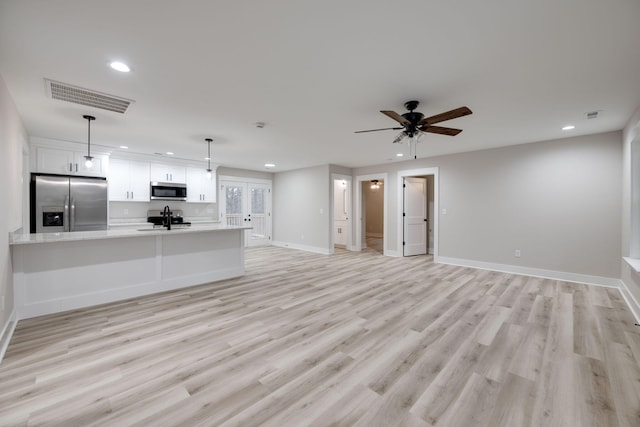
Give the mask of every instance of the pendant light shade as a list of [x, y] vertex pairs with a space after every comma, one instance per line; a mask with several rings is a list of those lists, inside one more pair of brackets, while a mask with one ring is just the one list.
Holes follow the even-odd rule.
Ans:
[[208, 166], [206, 170], [208, 179], [209, 178], [210, 180], [212, 176], [211, 161], [211, 151], [210, 146], [211, 148], [211, 143], [214, 140], [210, 138], [206, 138], [205, 141], [207, 142], [208, 146], [208, 156], [207, 154]]
[[91, 168], [93, 164], [92, 159], [93, 161], [93, 157], [91, 156], [90, 149], [90, 137], [91, 133], [90, 128], [91, 121], [97, 119], [93, 116], [87, 115], [83, 115], [83, 118], [87, 120], [88, 122], [88, 139], [87, 137], [88, 142], [87, 155], [83, 157], [86, 159], [85, 164], [86, 168]]

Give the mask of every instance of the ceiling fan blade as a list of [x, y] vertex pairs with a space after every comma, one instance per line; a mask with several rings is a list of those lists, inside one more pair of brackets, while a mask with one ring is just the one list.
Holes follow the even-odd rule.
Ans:
[[423, 119], [417, 124], [427, 124], [429, 125], [441, 122], [472, 114], [472, 111], [467, 107], [465, 106], [429, 117]]
[[458, 135], [463, 130], [459, 129], [452, 128], [437, 126], [425, 126], [421, 129], [423, 132], [427, 132], [445, 135], [452, 136]]
[[353, 132], [355, 133], [362, 133], [379, 131], [388, 130], [396, 130], [405, 129], [402, 127], [395, 127], [391, 128], [385, 128], [369, 130], [357, 131]]
[[401, 124], [410, 124], [410, 121], [403, 117], [399, 114], [393, 111], [387, 110], [381, 110], [380, 112], [393, 119]]

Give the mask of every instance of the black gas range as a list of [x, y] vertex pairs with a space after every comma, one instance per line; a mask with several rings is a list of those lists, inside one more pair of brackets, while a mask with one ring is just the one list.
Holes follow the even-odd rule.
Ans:
[[[172, 226], [178, 228], [191, 226], [191, 222], [184, 221], [183, 214], [182, 210], [173, 210], [169, 212], [170, 221]], [[155, 226], [161, 226], [165, 224], [165, 218], [163, 210], [148, 210], [147, 215], [147, 222], [151, 223]]]

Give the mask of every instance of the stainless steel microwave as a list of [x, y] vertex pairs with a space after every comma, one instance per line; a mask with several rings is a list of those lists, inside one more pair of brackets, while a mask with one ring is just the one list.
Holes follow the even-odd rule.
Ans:
[[187, 189], [186, 184], [166, 182], [150, 182], [150, 200], [162, 200], [187, 201]]

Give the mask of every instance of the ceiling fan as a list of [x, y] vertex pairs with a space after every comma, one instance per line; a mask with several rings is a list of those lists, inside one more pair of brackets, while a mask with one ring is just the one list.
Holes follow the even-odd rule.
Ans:
[[472, 114], [471, 110], [465, 106], [439, 114], [425, 118], [423, 114], [413, 111], [419, 106], [419, 101], [408, 101], [404, 105], [408, 112], [401, 115], [393, 111], [387, 110], [381, 110], [380, 112], [401, 124], [401, 127], [397, 127], [357, 131], [354, 133], [359, 133], [372, 132], [386, 130], [403, 130], [395, 139], [393, 143], [400, 143], [405, 138], [409, 138], [410, 142], [424, 133], [433, 133], [451, 136], [459, 134], [463, 130], [453, 128], [438, 126], [433, 126], [434, 124]]

